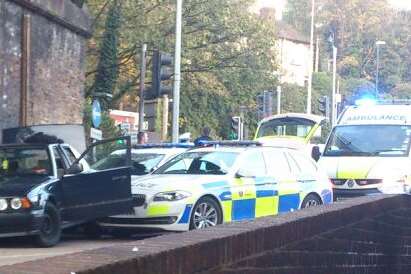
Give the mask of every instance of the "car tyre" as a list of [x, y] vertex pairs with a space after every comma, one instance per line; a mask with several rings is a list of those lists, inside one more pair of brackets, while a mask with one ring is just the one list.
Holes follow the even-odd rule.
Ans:
[[218, 203], [213, 199], [209, 197], [201, 197], [198, 201], [193, 208], [191, 215], [190, 222], [190, 230], [202, 229], [205, 228], [215, 226], [222, 223], [222, 212], [220, 207]]
[[312, 194], [308, 194], [310, 195], [306, 196], [301, 205], [301, 208], [307, 208], [315, 206], [321, 205], [322, 203], [320, 199], [317, 195]]
[[51, 203], [47, 203], [45, 207], [44, 213], [44, 217], [40, 229], [39, 234], [34, 237], [36, 244], [42, 247], [50, 247], [56, 245], [60, 241], [61, 235], [61, 219], [59, 210], [57, 209], [55, 205]]

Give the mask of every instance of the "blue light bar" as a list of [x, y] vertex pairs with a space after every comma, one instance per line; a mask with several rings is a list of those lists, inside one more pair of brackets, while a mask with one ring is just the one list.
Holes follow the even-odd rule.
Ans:
[[157, 148], [190, 148], [194, 147], [194, 145], [189, 143], [151, 143], [149, 144], [138, 144], [133, 146], [132, 148], [136, 149], [140, 149]]
[[199, 141], [198, 145], [199, 147], [218, 146], [261, 146], [263, 145], [259, 142], [253, 141]]
[[362, 98], [355, 101], [355, 105], [360, 106], [369, 106], [376, 105], [377, 103], [377, 101], [373, 98], [365, 97], [367, 98]]

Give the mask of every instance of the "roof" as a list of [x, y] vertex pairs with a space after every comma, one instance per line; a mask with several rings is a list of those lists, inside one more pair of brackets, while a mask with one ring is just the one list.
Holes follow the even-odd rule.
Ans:
[[309, 37], [295, 29], [294, 27], [282, 21], [277, 21], [276, 24], [277, 33], [278, 37], [284, 39], [300, 43], [308, 44], [311, 42], [310, 41]]
[[283, 113], [285, 114], [280, 114], [274, 115], [267, 117], [260, 121], [260, 123], [266, 122], [274, 119], [289, 118], [300, 118], [310, 120], [318, 124], [322, 122], [325, 118], [325, 117], [312, 114], [300, 113]]

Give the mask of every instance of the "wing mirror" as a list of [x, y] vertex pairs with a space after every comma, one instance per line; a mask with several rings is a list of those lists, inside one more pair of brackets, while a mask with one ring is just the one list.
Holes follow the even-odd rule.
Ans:
[[318, 161], [319, 160], [322, 153], [321, 154], [320, 147], [318, 146], [313, 146], [312, 149], [311, 153], [311, 157], [316, 161]]
[[72, 174], [70, 175], [81, 173], [83, 170], [83, 168], [81, 164], [79, 163], [75, 164], [74, 164], [67, 170], [67, 174]]
[[235, 175], [235, 178], [255, 178], [255, 174], [254, 174], [250, 171], [243, 169], [241, 169], [237, 171]]

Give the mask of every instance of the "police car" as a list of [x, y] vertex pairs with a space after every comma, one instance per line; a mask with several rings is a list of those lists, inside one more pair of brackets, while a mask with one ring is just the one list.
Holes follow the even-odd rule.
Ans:
[[[131, 150], [131, 158], [132, 164], [131, 173], [133, 176], [137, 176], [146, 175], [152, 172], [160, 166], [175, 156], [186, 151], [188, 149], [193, 147], [193, 145], [185, 143], [161, 143], [157, 144], [153, 144], [135, 145]], [[121, 161], [124, 157], [126, 150], [116, 150], [111, 155], [95, 165], [100, 168], [103, 168], [107, 166], [111, 166], [117, 162], [117, 161]]]
[[318, 169], [315, 163], [310, 158], [295, 150], [283, 148], [274, 148], [257, 146], [254, 142], [245, 143], [215, 142], [208, 142], [213, 146], [207, 147], [195, 148], [177, 156], [160, 167], [152, 174], [136, 180], [132, 181], [132, 193], [135, 198], [134, 211], [126, 215], [120, 215], [106, 218], [99, 223], [104, 227], [121, 227], [158, 228], [163, 230], [180, 231], [205, 228], [222, 223], [249, 219], [281, 213], [322, 204], [328, 204], [333, 201], [331, 184], [325, 173]]

